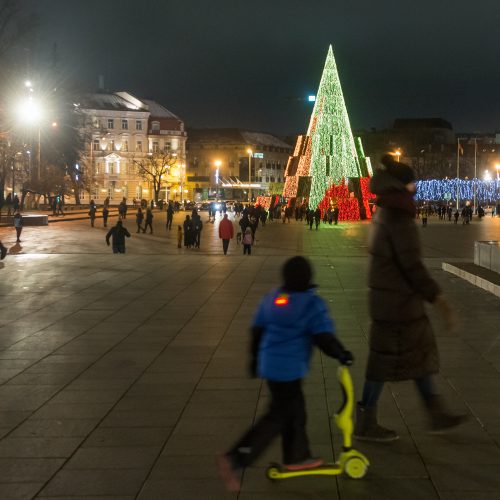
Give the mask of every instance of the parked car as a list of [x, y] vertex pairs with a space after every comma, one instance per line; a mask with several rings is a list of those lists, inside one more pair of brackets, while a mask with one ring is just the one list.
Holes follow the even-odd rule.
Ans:
[[195, 204], [198, 211], [208, 211], [209, 207], [210, 204], [207, 202], [199, 202]]

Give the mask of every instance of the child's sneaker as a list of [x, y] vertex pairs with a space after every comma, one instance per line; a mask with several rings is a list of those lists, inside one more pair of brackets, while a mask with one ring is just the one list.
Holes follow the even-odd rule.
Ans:
[[293, 464], [286, 464], [282, 467], [290, 471], [297, 471], [311, 469], [316, 468], [321, 466], [325, 463], [323, 459], [319, 458], [310, 458], [301, 462]]
[[218, 472], [226, 487], [227, 491], [232, 492], [239, 492], [241, 485], [241, 481], [238, 469], [235, 469], [231, 460], [228, 455], [219, 455], [217, 459]]

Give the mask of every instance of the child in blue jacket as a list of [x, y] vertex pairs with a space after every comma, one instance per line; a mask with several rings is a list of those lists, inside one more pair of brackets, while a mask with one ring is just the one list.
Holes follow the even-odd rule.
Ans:
[[267, 413], [225, 454], [218, 458], [219, 472], [229, 491], [238, 491], [240, 487], [240, 473], [243, 468], [251, 465], [279, 433], [282, 438], [283, 460], [284, 467], [293, 470], [313, 468], [324, 464], [323, 460], [312, 457], [306, 432], [306, 416], [304, 396], [302, 390], [302, 380], [308, 373], [313, 346], [317, 345], [324, 353], [347, 365], [352, 364], [353, 358], [351, 353], [345, 350], [335, 335], [335, 328], [325, 303], [316, 293], [312, 281], [312, 268], [305, 258], [298, 256], [288, 260], [283, 267], [283, 286], [267, 294], [260, 304], [252, 325], [252, 351], [251, 374], [266, 379], [271, 395], [271, 402]]

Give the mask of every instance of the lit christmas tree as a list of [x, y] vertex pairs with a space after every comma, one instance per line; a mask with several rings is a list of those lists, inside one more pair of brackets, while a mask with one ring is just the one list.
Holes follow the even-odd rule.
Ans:
[[372, 174], [369, 159], [365, 157], [360, 140], [354, 141], [331, 45], [330, 45], [306, 136], [299, 136], [293, 156], [288, 161], [284, 191], [284, 196], [288, 198], [308, 198], [309, 206], [314, 209], [319, 206], [323, 210], [337, 206], [340, 211], [340, 220], [365, 218], [370, 216], [368, 200], [371, 196], [367, 188], [367, 183], [359, 180]]

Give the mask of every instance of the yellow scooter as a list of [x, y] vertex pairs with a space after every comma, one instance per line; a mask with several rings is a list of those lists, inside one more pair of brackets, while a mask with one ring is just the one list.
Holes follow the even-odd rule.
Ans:
[[334, 416], [335, 425], [342, 431], [343, 437], [343, 447], [339, 459], [334, 463], [327, 463], [314, 468], [299, 470], [288, 470], [280, 465], [274, 463], [270, 465], [266, 471], [267, 478], [271, 480], [279, 480], [302, 476], [333, 475], [338, 475], [344, 473], [349, 477], [355, 479], [362, 479], [366, 474], [370, 463], [366, 456], [352, 447], [352, 441], [353, 425], [352, 416], [354, 404], [354, 392], [352, 380], [349, 370], [346, 366], [340, 366], [337, 373], [338, 378], [343, 394], [343, 402], [340, 408]]

